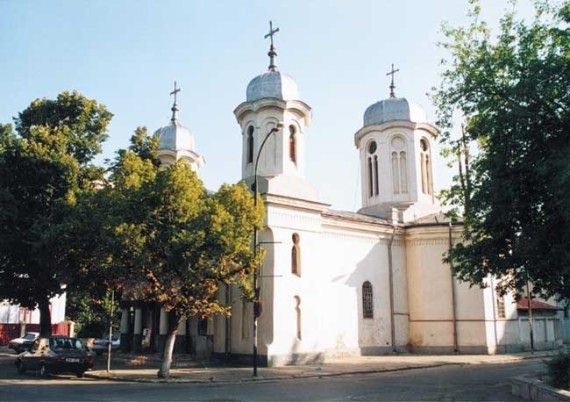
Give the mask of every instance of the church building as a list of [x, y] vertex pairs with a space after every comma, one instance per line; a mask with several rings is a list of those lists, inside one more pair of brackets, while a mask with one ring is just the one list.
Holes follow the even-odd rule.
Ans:
[[[362, 125], [354, 134], [354, 144], [360, 159], [362, 206], [357, 212], [335, 210], [319, 198], [315, 188], [305, 176], [306, 159], [317, 155], [304, 145], [310, 132], [312, 108], [300, 98], [296, 80], [277, 69], [273, 35], [276, 30], [270, 29], [269, 70], [252, 79], [247, 86], [245, 100], [233, 110], [242, 140], [242, 179], [253, 185], [257, 159], [258, 190], [264, 200], [266, 211], [266, 228], [259, 233], [258, 243], [267, 253], [259, 275], [259, 285], [263, 311], [258, 320], [258, 349], [261, 362], [266, 365], [300, 364], [322, 361], [328, 357], [383, 354], [397, 352], [430, 353], [497, 353], [523, 350], [529, 348], [528, 300], [496, 294], [492, 277], [484, 290], [456, 280], [442, 258], [461, 235], [462, 224], [450, 222], [443, 214], [434, 193], [433, 165], [438, 130], [428, 119], [424, 110], [410, 100], [396, 95], [393, 78], [388, 98], [372, 103], [364, 112]], [[190, 317], [180, 325], [176, 351], [190, 353], [198, 358], [213, 356], [251, 361], [253, 339], [253, 304], [243, 302], [237, 289], [228, 288], [220, 291], [220, 297], [232, 306], [232, 317], [215, 317], [206, 321]], [[159, 307], [142, 304], [124, 305], [121, 327], [123, 344], [135, 350], [161, 350], [166, 332], [166, 314]], [[205, 161], [196, 151], [193, 135], [179, 123], [177, 105], [175, 100], [171, 124], [157, 131], [160, 138], [160, 161], [165, 164], [183, 158], [197, 171]], [[555, 306], [533, 299], [532, 304], [536, 348], [555, 348], [561, 341], [561, 314]]]

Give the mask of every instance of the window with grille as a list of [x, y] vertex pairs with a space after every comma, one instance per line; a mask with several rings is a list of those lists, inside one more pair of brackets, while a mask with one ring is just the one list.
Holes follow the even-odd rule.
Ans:
[[373, 294], [371, 282], [365, 281], [362, 286], [362, 292], [363, 314], [363, 318], [373, 318]]

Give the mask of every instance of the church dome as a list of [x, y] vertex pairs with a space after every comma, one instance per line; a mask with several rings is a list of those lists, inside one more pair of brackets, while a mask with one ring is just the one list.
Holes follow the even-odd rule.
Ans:
[[391, 121], [402, 120], [417, 123], [423, 123], [427, 122], [427, 117], [425, 111], [418, 105], [409, 101], [404, 98], [398, 98], [393, 97], [379, 101], [373, 104], [367, 108], [364, 114], [364, 126], [375, 125], [379, 125]]
[[292, 77], [277, 70], [271, 70], [256, 77], [248, 83], [246, 94], [246, 101], [251, 102], [265, 98], [276, 98], [282, 100], [296, 100], [299, 98], [298, 93], [298, 88], [296, 83]]
[[171, 151], [185, 150], [189, 151], [194, 150], [195, 146], [194, 138], [188, 129], [180, 124], [177, 119], [173, 119], [170, 124], [157, 130], [154, 134], [159, 136], [159, 150], [173, 150]]

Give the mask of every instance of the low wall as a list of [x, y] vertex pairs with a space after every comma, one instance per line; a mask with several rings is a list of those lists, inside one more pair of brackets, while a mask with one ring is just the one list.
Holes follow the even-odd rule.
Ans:
[[561, 390], [551, 387], [538, 380], [520, 376], [521, 377], [516, 377], [511, 380], [512, 385], [512, 389], [511, 393], [516, 396], [520, 396], [522, 399], [537, 401], [570, 401], [570, 391]]

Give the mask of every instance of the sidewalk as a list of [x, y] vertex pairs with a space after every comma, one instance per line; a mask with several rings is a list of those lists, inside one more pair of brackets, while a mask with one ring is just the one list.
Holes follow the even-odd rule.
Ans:
[[258, 377], [252, 377], [252, 367], [239, 367], [223, 365], [210, 366], [205, 361], [197, 367], [173, 368], [169, 379], [157, 379], [158, 364], [147, 364], [136, 367], [122, 367], [114, 369], [109, 373], [104, 370], [96, 370], [85, 373], [87, 377], [119, 381], [160, 383], [164, 382], [181, 383], [236, 383], [258, 381], [268, 381], [287, 380], [299, 378], [315, 378], [332, 376], [386, 372], [435, 367], [448, 365], [483, 364], [498, 364], [536, 358], [544, 358], [558, 353], [558, 351], [544, 351], [544, 352], [508, 354], [502, 355], [414, 355], [366, 356], [333, 360], [328, 360], [325, 364], [306, 366], [289, 366], [270, 368], [261, 367], [258, 371]]

